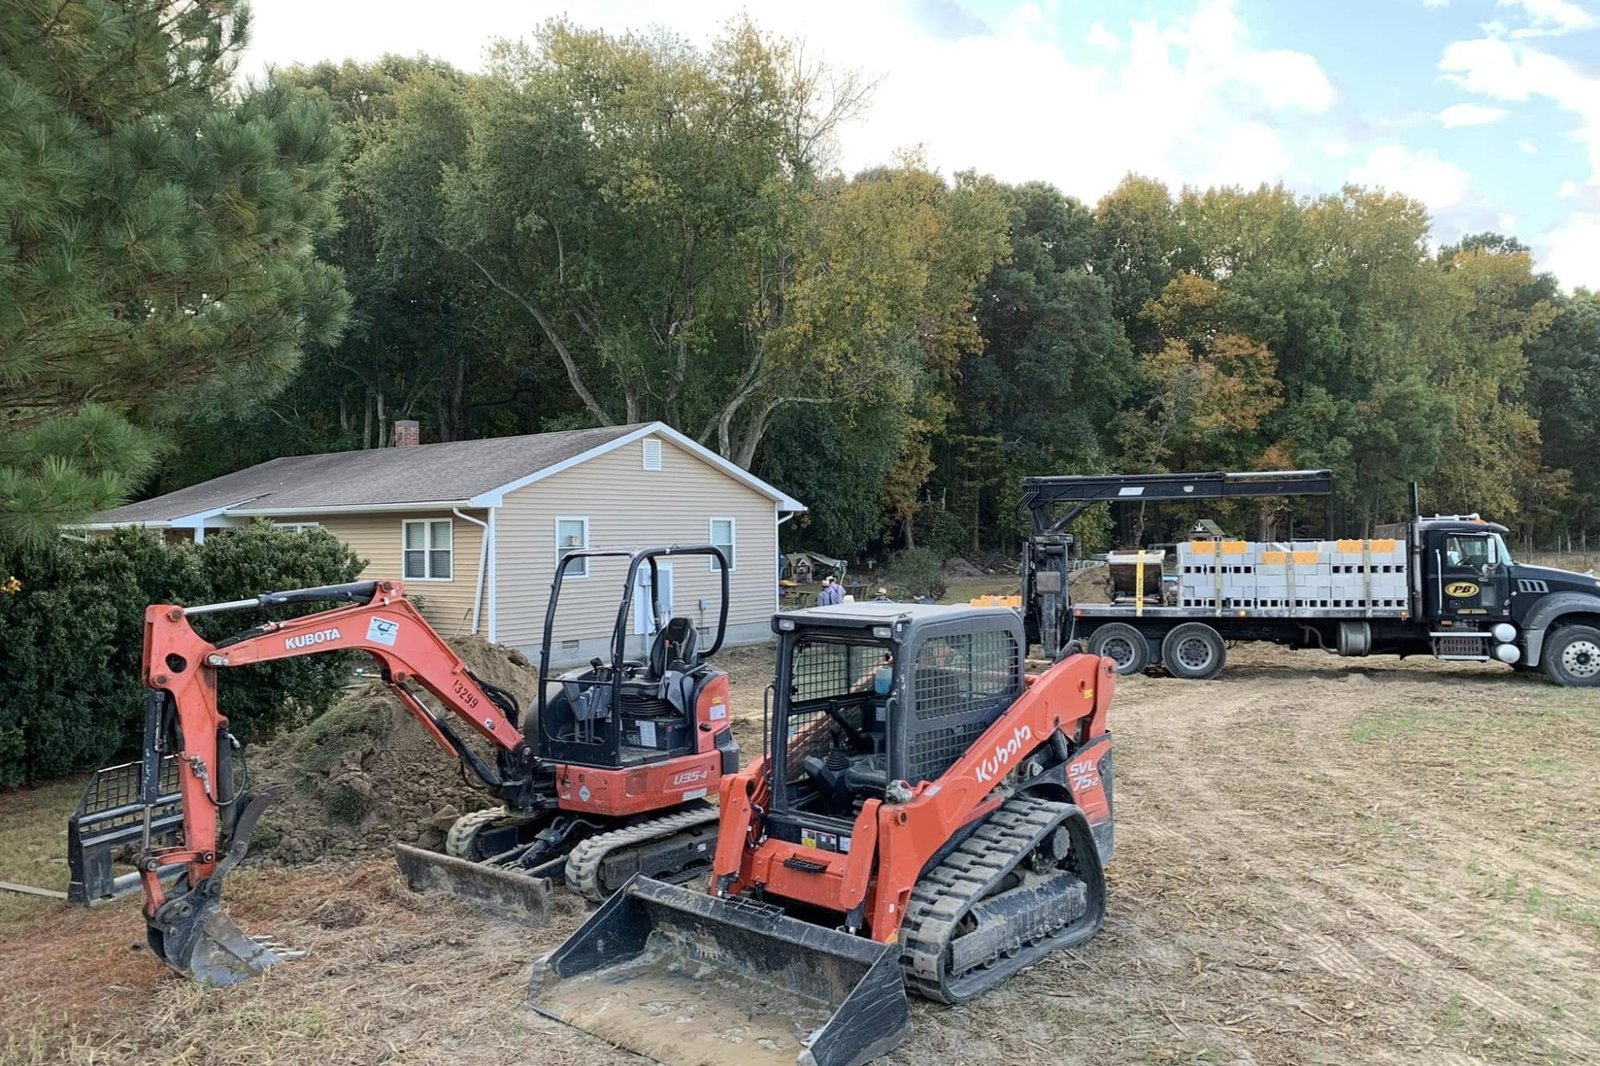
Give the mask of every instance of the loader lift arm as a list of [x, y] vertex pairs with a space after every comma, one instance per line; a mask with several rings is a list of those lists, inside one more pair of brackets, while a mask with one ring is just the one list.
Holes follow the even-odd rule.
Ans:
[[[286, 956], [245, 937], [219, 909], [222, 880], [245, 855], [251, 830], [275, 793], [235, 790], [231, 751], [237, 744], [217, 703], [217, 673], [223, 669], [335, 651], [364, 651], [376, 659], [386, 685], [444, 751], [460, 759], [494, 793], [512, 803], [523, 800], [531, 789], [537, 757], [518, 726], [520, 711], [513, 696], [476, 678], [405, 596], [399, 582], [369, 581], [264, 594], [252, 599], [200, 606], [152, 605], [146, 610], [141, 674], [148, 689], [139, 800], [146, 810], [145, 846], [139, 862], [150, 945], [171, 967], [210, 984], [231, 984]], [[243, 609], [342, 600], [352, 604], [294, 618], [267, 622], [211, 643], [193, 630], [189, 617]], [[161, 765], [168, 754], [176, 756], [182, 815], [182, 843], [154, 848], [148, 829], [149, 811], [159, 798]], [[441, 705], [500, 750], [497, 768], [470, 749], [445, 718], [435, 716], [412, 689], [413, 684], [430, 693]], [[162, 884], [161, 870], [177, 865], [185, 871], [170, 895]]]

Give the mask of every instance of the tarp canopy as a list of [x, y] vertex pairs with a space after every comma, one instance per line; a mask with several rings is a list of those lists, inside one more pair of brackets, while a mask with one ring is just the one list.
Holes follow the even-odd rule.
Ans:
[[847, 564], [844, 560], [832, 558], [813, 552], [792, 552], [785, 554], [786, 569], [788, 573], [797, 577], [802, 574], [808, 574], [813, 578], [825, 576], [829, 573], [841, 580], [847, 575]]

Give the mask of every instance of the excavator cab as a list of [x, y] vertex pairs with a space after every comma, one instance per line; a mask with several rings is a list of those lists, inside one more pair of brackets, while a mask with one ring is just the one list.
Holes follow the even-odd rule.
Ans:
[[[596, 768], [624, 769], [689, 755], [700, 750], [696, 714], [701, 698], [724, 676], [709, 663], [724, 641], [729, 599], [727, 563], [720, 550], [710, 545], [640, 550], [577, 550], [565, 555], [558, 566], [547, 607], [539, 676], [553, 680], [541, 686], [538, 714], [541, 757], [554, 762]], [[572, 569], [581, 566], [586, 574], [593, 561], [610, 558], [628, 559], [628, 567], [611, 637], [609, 659], [594, 657], [585, 668], [552, 675], [550, 668], [555, 624], [563, 585]], [[719, 615], [715, 629], [702, 653], [699, 627], [688, 616], [669, 617], [659, 595], [663, 580], [658, 560], [679, 556], [710, 556], [721, 583]], [[644, 658], [627, 658], [627, 647], [635, 621], [634, 596], [642, 586], [649, 589], [648, 618], [654, 631]], [[731, 743], [724, 699], [719, 723]]]

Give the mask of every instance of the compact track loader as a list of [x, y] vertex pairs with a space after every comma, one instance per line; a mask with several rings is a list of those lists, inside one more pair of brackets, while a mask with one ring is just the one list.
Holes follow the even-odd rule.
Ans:
[[[406, 598], [399, 582], [371, 581], [263, 594], [252, 599], [201, 606], [154, 605], [147, 609], [144, 635], [145, 727], [136, 794], [119, 793], [97, 774], [71, 826], [69, 849], [75, 898], [84, 903], [118, 892], [110, 864], [117, 849], [137, 843], [149, 944], [169, 967], [205, 984], [230, 985], [298, 953], [244, 934], [221, 909], [222, 882], [246, 854], [251, 832], [276, 792], [251, 790], [246, 774], [235, 775], [236, 742], [217, 706], [217, 684], [225, 669], [310, 654], [358, 650], [373, 656], [393, 694], [450, 756], [459, 760], [503, 805], [466, 816], [450, 830], [448, 855], [397, 845], [397, 861], [412, 887], [441, 889], [491, 902], [498, 911], [542, 919], [553, 876], [595, 901], [640, 872], [677, 881], [705, 876], [714, 845], [716, 810], [705, 798], [739, 764], [728, 717], [727, 675], [700, 660], [697, 629], [688, 618], [665, 619], [653, 601], [657, 632], [646, 662], [625, 659], [633, 591], [647, 566], [652, 600], [657, 602], [658, 558], [710, 555], [721, 575], [722, 608], [709, 656], [720, 647], [727, 623], [727, 559], [709, 545], [626, 551], [572, 551], [558, 564], [545, 619], [537, 717], [525, 723], [513, 695], [476, 677]], [[552, 678], [549, 671], [554, 621], [564, 574], [580, 562], [610, 556], [629, 562], [613, 635], [612, 660]], [[190, 618], [222, 612], [331, 601], [352, 605], [258, 625], [211, 642], [194, 631]], [[495, 754], [487, 760], [456, 731], [452, 717], [486, 740]], [[436, 714], [416, 689], [426, 690], [446, 713]]]
[[1105, 913], [1104, 864], [1113, 850], [1112, 755], [1106, 720], [1116, 679], [1112, 660], [1072, 654], [1038, 676], [1025, 675], [1022, 618], [1011, 610], [865, 603], [782, 612], [773, 618], [780, 650], [766, 753], [745, 771], [723, 777], [721, 819], [708, 892], [637, 877], [607, 901], [560, 949], [536, 963], [529, 999], [535, 1009], [664, 1063], [800, 1063], [849, 1066], [887, 1052], [903, 1040], [910, 1026], [907, 990], [946, 1004], [966, 1002], [1049, 954], [1085, 941], [1101, 927]]

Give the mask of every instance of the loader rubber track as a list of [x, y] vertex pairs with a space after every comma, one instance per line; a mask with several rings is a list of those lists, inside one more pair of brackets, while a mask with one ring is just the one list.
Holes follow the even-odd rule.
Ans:
[[[902, 927], [902, 972], [908, 989], [937, 1002], [960, 1003], [980, 994], [1049, 954], [1087, 939], [1100, 927], [1104, 916], [1104, 883], [1098, 855], [1079, 856], [1088, 835], [1086, 822], [1068, 854], [1042, 872], [1030, 858], [1041, 847], [1060, 849], [1068, 819], [1083, 819], [1075, 806], [1024, 794], [1009, 798], [979, 829], [918, 881], [910, 897]], [[973, 913], [986, 900], [1006, 914]], [[1012, 872], [1018, 870], [1020, 885], [1002, 886]]]
[[698, 803], [672, 814], [639, 822], [623, 828], [595, 835], [582, 841], [568, 853], [565, 876], [567, 886], [593, 902], [602, 902], [620, 885], [603, 885], [601, 879], [605, 859], [620, 850], [672, 836], [680, 832], [718, 821], [718, 809], [710, 804]]

